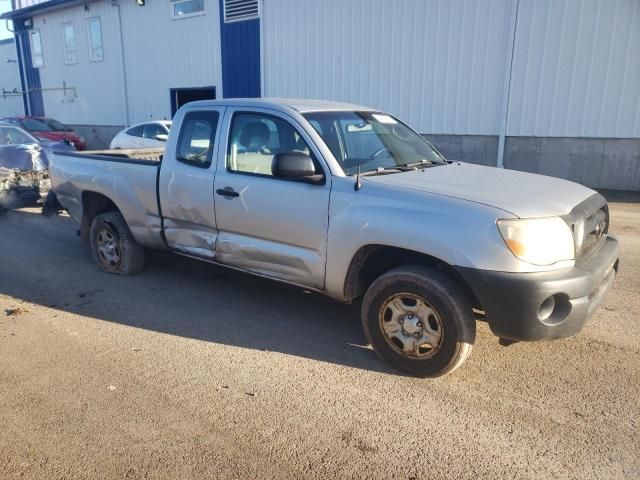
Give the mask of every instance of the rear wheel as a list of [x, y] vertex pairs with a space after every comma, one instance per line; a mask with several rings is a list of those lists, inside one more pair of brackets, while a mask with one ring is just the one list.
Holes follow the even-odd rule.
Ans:
[[144, 267], [145, 251], [134, 239], [122, 215], [118, 212], [106, 212], [96, 216], [91, 224], [90, 239], [93, 259], [97, 266], [105, 272], [124, 275], [132, 275], [141, 271]]
[[365, 334], [377, 354], [393, 367], [418, 377], [436, 377], [452, 372], [460, 366], [470, 354], [475, 338], [475, 321], [470, 303], [456, 283], [446, 276], [432, 269], [415, 266], [394, 269], [378, 278], [369, 288], [363, 301], [362, 318]]

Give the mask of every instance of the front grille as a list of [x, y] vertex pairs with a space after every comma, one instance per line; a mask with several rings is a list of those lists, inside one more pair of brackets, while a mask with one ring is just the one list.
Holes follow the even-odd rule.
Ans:
[[609, 218], [607, 204], [584, 220], [585, 225], [582, 246], [580, 252], [580, 258], [585, 258], [591, 255], [605, 240], [608, 230]]
[[565, 219], [571, 228], [573, 233], [575, 246], [575, 255], [577, 263], [586, 259], [598, 250], [604, 243], [608, 233], [609, 223], [609, 212], [607, 203], [603, 196], [599, 194], [595, 194], [575, 207]]

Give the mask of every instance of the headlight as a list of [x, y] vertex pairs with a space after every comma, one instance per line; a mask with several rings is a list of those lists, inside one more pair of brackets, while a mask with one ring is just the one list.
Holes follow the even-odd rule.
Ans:
[[512, 253], [521, 260], [528, 263], [541, 266], [551, 265], [561, 261], [574, 260], [575, 255], [573, 235], [568, 225], [560, 217], [551, 217], [547, 218], [525, 219], [510, 219], [498, 220], [497, 224], [500, 232], [507, 246]]

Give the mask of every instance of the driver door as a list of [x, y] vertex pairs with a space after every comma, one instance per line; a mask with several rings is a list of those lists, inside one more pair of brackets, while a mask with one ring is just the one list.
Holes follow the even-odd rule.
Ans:
[[[270, 110], [229, 109], [225, 119], [226, 151], [219, 154], [219, 163], [215, 180], [215, 196], [216, 218], [219, 233], [216, 245], [216, 260], [220, 263], [318, 289], [324, 288], [329, 202], [331, 183], [326, 167], [320, 162], [320, 155], [305, 131], [292, 117]], [[312, 184], [302, 181], [275, 177], [270, 170], [275, 153], [300, 152], [310, 155], [316, 165], [316, 173], [324, 174], [325, 184]]]

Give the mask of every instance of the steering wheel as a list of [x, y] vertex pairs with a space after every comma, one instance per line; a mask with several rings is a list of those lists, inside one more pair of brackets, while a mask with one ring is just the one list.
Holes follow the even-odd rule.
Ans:
[[370, 161], [374, 160], [383, 153], [386, 152], [388, 152], [390, 156], [391, 154], [391, 153], [388, 148], [384, 147], [383, 147], [379, 149], [370, 156], [368, 160]]

